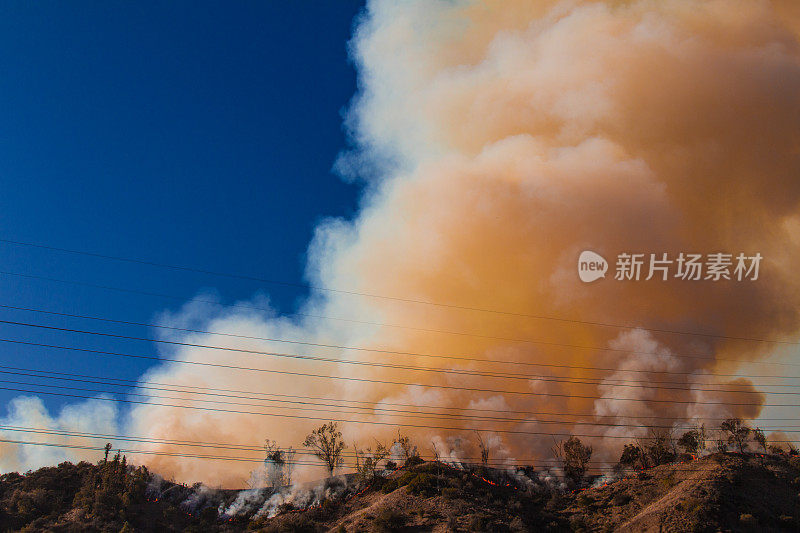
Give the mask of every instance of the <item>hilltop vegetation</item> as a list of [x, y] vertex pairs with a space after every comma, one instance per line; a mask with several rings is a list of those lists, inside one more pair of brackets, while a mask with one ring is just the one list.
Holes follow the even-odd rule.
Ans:
[[142, 467], [133, 468], [118, 457], [96, 465], [67, 463], [23, 474], [6, 474], [0, 477], [0, 523], [3, 531], [225, 531], [311, 531], [364, 532], [415, 531], [792, 531], [800, 530], [800, 458], [783, 454], [766, 456], [718, 453], [697, 460], [667, 464], [634, 472], [616, 481], [583, 490], [563, 491], [551, 489], [533, 470], [514, 473], [481, 467], [462, 469], [416, 459], [406, 467], [366, 480], [358, 475], [342, 476], [323, 482], [310, 509], [286, 501], [275, 507], [273, 513], [258, 515], [258, 511], [270, 496], [269, 491], [248, 511], [232, 516], [224, 513], [243, 493], [165, 482]]
[[10, 473], [0, 476], [0, 531], [125, 531], [205, 531], [217, 529], [218, 516], [216, 512], [190, 516], [183, 504], [194, 491], [191, 487], [172, 484], [165, 497], [157, 498], [154, 491], [161, 481], [144, 467], [131, 467], [118, 455], [112, 459], [95, 464], [84, 462], [77, 464], [66, 462], [54, 467], [46, 467], [26, 474]]

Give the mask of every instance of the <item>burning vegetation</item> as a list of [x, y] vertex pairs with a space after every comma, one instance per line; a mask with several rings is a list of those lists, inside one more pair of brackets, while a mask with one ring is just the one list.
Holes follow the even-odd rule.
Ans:
[[475, 460], [434, 458], [423, 460], [413, 439], [399, 432], [391, 446], [378, 442], [367, 448], [354, 447], [355, 473], [336, 473], [347, 449], [336, 422], [326, 423], [310, 433], [305, 443], [328, 469], [329, 477], [313, 482], [294, 482], [291, 476], [296, 450], [279, 448], [274, 441], [266, 441], [263, 474], [250, 476], [261, 483], [241, 491], [182, 484], [162, 479], [143, 466], [133, 467], [118, 453], [97, 463], [63, 464], [24, 474], [13, 473], [0, 476], [0, 523], [9, 530], [98, 531], [422, 531], [702, 531], [723, 526], [736, 530], [796, 530], [800, 525], [800, 457], [797, 450], [769, 444], [759, 430], [753, 430], [737, 419], [725, 420], [715, 431], [691, 430], [677, 438], [665, 431], [625, 445], [618, 463], [610, 465], [592, 463], [592, 449], [572, 435], [553, 446], [557, 463], [492, 467], [490, 449], [484, 436], [476, 435], [476, 446], [482, 453]]
[[[118, 456], [0, 477], [1, 524], [34, 530], [358, 531], [731, 530], [799, 530], [800, 461], [793, 443], [774, 426], [750, 427], [748, 420], [792, 420], [799, 405], [785, 402], [800, 377], [763, 369], [788, 366], [800, 329], [800, 150], [800, 19], [795, 0], [556, 0], [484, 2], [371, 0], [356, 24], [350, 50], [359, 74], [359, 90], [346, 116], [353, 144], [336, 165], [342, 173], [368, 183], [359, 211], [350, 219], [327, 219], [317, 227], [306, 257], [309, 294], [292, 315], [283, 316], [256, 300], [229, 308], [207, 307], [200, 298], [160, 318], [160, 360], [137, 382], [136, 403], [120, 426], [100, 396], [78, 417], [55, 420], [33, 401], [18, 402], [12, 418], [25, 432], [44, 419], [49, 443], [4, 439], [0, 461], [28, 465], [27, 445], [60, 446], [74, 457], [95, 453], [78, 439], [128, 432], [140, 441], [150, 469], [171, 478], [170, 482]], [[757, 281], [662, 278], [581, 282], [574, 261], [588, 247], [609, 257], [633, 254], [683, 258], [684, 252], [745, 251], [765, 258]], [[192, 446], [260, 453], [259, 447], [241, 442], [256, 429], [270, 438], [258, 460], [177, 452]], [[311, 431], [297, 420], [325, 423]]]

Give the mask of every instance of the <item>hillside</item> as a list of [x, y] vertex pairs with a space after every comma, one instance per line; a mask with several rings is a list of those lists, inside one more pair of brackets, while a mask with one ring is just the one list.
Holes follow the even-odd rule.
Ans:
[[5, 531], [276, 531], [609, 531], [796, 531], [800, 529], [800, 458], [783, 456], [743, 456], [732, 454], [716, 454], [694, 461], [664, 465], [592, 488], [566, 492], [553, 491], [536, 471], [509, 473], [493, 470], [460, 470], [430, 461], [378, 477], [366, 485], [352, 476], [342, 476], [324, 482], [285, 489], [280, 496], [268, 491], [231, 491], [210, 489], [201, 485], [189, 486], [164, 481], [142, 468], [131, 468], [118, 459], [101, 465], [67, 463], [22, 475], [14, 473], [0, 476], [0, 530]]

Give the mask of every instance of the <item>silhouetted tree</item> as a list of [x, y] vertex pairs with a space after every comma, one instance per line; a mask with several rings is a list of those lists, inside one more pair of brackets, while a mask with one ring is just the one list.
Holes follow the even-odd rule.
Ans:
[[638, 463], [642, 468], [646, 467], [646, 460], [642, 449], [638, 444], [630, 443], [624, 446], [619, 462], [621, 465], [635, 467]]
[[748, 446], [747, 439], [751, 431], [751, 429], [743, 423], [741, 419], [737, 418], [729, 418], [722, 422], [720, 428], [726, 436], [727, 443], [731, 445], [735, 445], [738, 449], [740, 453], [744, 453]]
[[398, 428], [397, 440], [396, 438], [395, 444], [399, 447], [401, 456], [406, 462], [413, 458], [419, 457], [419, 453], [416, 445], [414, 445], [409, 436], [402, 434]]
[[475, 431], [478, 441], [479, 450], [480, 450], [481, 463], [484, 467], [488, 466], [490, 454], [490, 448], [489, 443], [484, 440], [479, 432]]
[[330, 475], [332, 475], [336, 467], [340, 464], [342, 452], [346, 447], [336, 422], [329, 422], [312, 431], [306, 438], [304, 442], [304, 446], [311, 448], [314, 454], [325, 463]]
[[765, 434], [761, 429], [757, 427], [753, 431], [753, 439], [760, 445], [766, 454], [768, 447], [767, 440]]
[[717, 451], [717, 452], [722, 453], [728, 452], [727, 451], [727, 445], [724, 439], [720, 437], [716, 439], [715, 443]]
[[435, 443], [436, 442], [431, 441], [431, 449], [434, 461], [439, 462], [441, 457], [440, 451], [439, 450]]
[[264, 446], [265, 450], [265, 458], [264, 462], [268, 485], [273, 487], [277, 487], [291, 484], [291, 479], [294, 466], [294, 458], [296, 451], [291, 447], [283, 449], [278, 446], [277, 442], [267, 439]]
[[145, 467], [133, 468], [128, 467], [126, 457], [116, 453], [112, 460], [105, 459], [99, 463], [95, 471], [85, 477], [81, 488], [76, 494], [73, 500], [73, 506], [81, 508], [94, 517], [105, 520], [125, 520], [131, 505], [141, 503], [144, 499], [145, 488], [152, 477]]
[[586, 472], [587, 466], [593, 451], [591, 446], [586, 446], [576, 436], [570, 436], [569, 438], [556, 444], [553, 450], [556, 457], [560, 459], [566, 476], [570, 479], [577, 483], [581, 481]]
[[650, 428], [648, 431], [648, 436], [644, 439], [644, 443], [640, 443], [640, 446], [645, 453], [645, 458], [647, 463], [646, 467], [656, 466], [669, 463], [675, 460], [676, 452], [674, 439], [671, 430], [664, 428]]
[[677, 444], [683, 448], [686, 453], [694, 454], [698, 452], [701, 446], [701, 436], [699, 430], [691, 430], [684, 433], [678, 440]]
[[375, 477], [379, 463], [388, 456], [389, 450], [384, 444], [376, 441], [376, 445], [374, 450], [369, 447], [363, 450], [358, 449], [354, 443], [356, 466], [356, 471], [360, 478], [367, 481], [371, 480]]

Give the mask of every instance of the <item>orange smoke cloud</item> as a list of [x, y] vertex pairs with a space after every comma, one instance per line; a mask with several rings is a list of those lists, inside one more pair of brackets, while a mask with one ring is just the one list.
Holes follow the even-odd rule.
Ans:
[[[798, 264], [800, 140], [800, 17], [791, 2], [729, 0], [550, 1], [546, 2], [371, 2], [352, 42], [362, 84], [347, 120], [358, 148], [342, 157], [337, 167], [366, 181], [362, 212], [353, 221], [333, 220], [321, 224], [309, 249], [308, 276], [313, 286], [448, 304], [439, 306], [317, 290], [302, 311], [351, 321], [275, 318], [233, 311], [203, 318], [210, 331], [401, 351], [610, 369], [520, 367], [416, 356], [306, 347], [212, 335], [192, 335], [189, 342], [254, 350], [313, 354], [370, 362], [560, 376], [559, 381], [469, 376], [388, 368], [289, 360], [196, 348], [181, 348], [171, 355], [181, 359], [376, 380], [535, 393], [526, 395], [333, 380], [165, 363], [142, 381], [376, 402], [377, 407], [393, 404], [603, 415], [608, 418], [526, 415], [517, 423], [443, 417], [420, 419], [383, 411], [360, 415], [272, 407], [261, 410], [290, 415], [374, 420], [388, 425], [343, 424], [349, 442], [394, 435], [397, 423], [518, 431], [642, 436], [645, 430], [623, 426], [662, 417], [661, 423], [734, 415], [756, 418], [765, 399], [746, 382], [714, 385], [738, 394], [700, 391], [716, 382], [710, 372], [737, 368], [729, 361], [765, 357], [773, 345], [725, 339], [731, 337], [792, 339], [797, 332], [799, 295], [793, 269]], [[758, 281], [613, 281], [613, 273], [594, 284], [581, 284], [575, 272], [577, 256], [588, 248], [612, 261], [620, 252], [667, 253], [760, 252], [764, 257]], [[135, 409], [130, 432], [161, 438], [256, 444], [267, 437], [296, 446], [318, 421], [148, 406]], [[176, 477], [240, 486], [252, 465], [162, 457], [150, 461], [155, 469]], [[553, 439], [540, 435], [494, 432], [509, 458], [547, 457]], [[408, 429], [422, 447], [435, 438], [441, 448], [454, 437], [473, 438], [470, 430]], [[623, 386], [619, 380], [674, 382], [673, 389]], [[597, 437], [593, 444], [610, 458], [623, 441]], [[675, 335], [664, 330], [697, 331], [710, 336]], [[636, 330], [600, 326], [596, 323], [638, 325]], [[613, 428], [589, 425], [596, 419], [623, 425]]]

